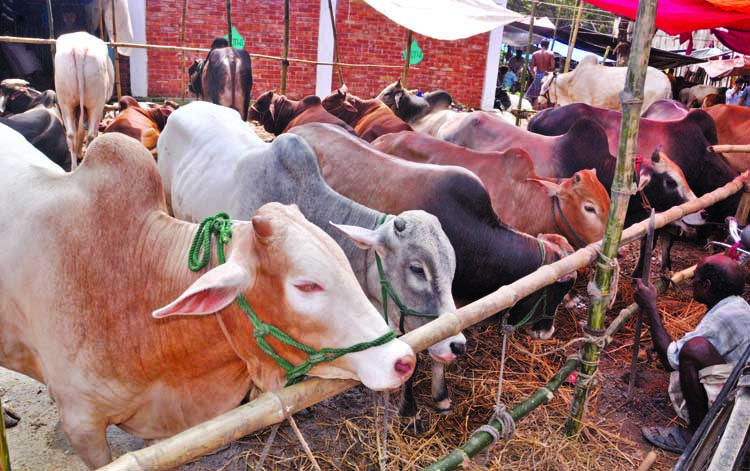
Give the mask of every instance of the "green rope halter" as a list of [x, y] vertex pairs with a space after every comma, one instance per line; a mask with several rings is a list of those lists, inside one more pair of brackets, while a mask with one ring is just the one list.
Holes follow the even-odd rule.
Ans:
[[[388, 324], [388, 307], [387, 298], [390, 297], [399, 309], [400, 313], [399, 327], [401, 334], [405, 334], [404, 323], [405, 316], [428, 318], [436, 319], [440, 315], [431, 313], [422, 313], [408, 308], [401, 300], [388, 280], [387, 281], [380, 257], [375, 250], [375, 258], [380, 280], [381, 290], [381, 298], [383, 307], [384, 317]], [[389, 216], [385, 214], [381, 214], [378, 219], [376, 224], [376, 228], [383, 224]]]
[[[261, 350], [275, 360], [287, 373], [287, 387], [301, 380], [308, 371], [318, 364], [332, 361], [346, 354], [365, 350], [369, 348], [382, 345], [396, 338], [395, 332], [391, 331], [371, 341], [359, 343], [346, 348], [324, 348], [317, 350], [295, 340], [275, 326], [262, 322], [253, 311], [242, 294], [236, 297], [236, 302], [245, 313], [253, 326], [253, 334], [256, 341]], [[212, 235], [217, 237], [217, 254], [220, 265], [225, 263], [224, 245], [232, 238], [232, 223], [230, 217], [225, 213], [221, 212], [202, 221], [191, 244], [188, 263], [191, 270], [196, 271], [200, 270], [208, 265], [210, 260], [210, 249]], [[268, 335], [307, 354], [307, 360], [296, 366], [278, 354], [265, 338]]]
[[[543, 313], [547, 313], [547, 296], [548, 286], [543, 287], [543, 293], [541, 297], [537, 299], [537, 300], [528, 313], [518, 322], [512, 325], [513, 329], [523, 326], [531, 320], [536, 311], [539, 306], [540, 302], [544, 301], [543, 309]], [[538, 238], [536, 239], [540, 253], [541, 259], [541, 264], [544, 265], [546, 256], [543, 241]], [[547, 316], [546, 314], [541, 317], [537, 320], [555, 319], [555, 316]]]

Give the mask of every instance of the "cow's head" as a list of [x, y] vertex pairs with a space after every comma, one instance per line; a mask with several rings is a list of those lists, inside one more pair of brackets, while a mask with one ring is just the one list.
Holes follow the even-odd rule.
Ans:
[[573, 177], [562, 179], [559, 184], [547, 179], [532, 178], [528, 179], [543, 187], [553, 199], [553, 211], [555, 222], [569, 242], [577, 249], [602, 239], [606, 227], [610, 205], [610, 198], [605, 188], [597, 178], [595, 169], [587, 169], [576, 172]]
[[338, 117], [350, 125], [359, 119], [359, 112], [355, 105], [352, 101], [354, 97], [349, 94], [347, 86], [343, 84], [343, 86], [322, 100], [321, 104], [326, 110], [333, 115]]
[[199, 59], [193, 61], [188, 70], [189, 78], [189, 86], [188, 84], [189, 91], [199, 97], [203, 95], [202, 82], [202, 74], [205, 61], [203, 59]]
[[[242, 294], [261, 322], [275, 326], [296, 340], [316, 350], [327, 348], [343, 348], [380, 338], [390, 329], [362, 291], [342, 250], [328, 235], [305, 219], [296, 207], [270, 203], [260, 208], [250, 223], [233, 223], [233, 233], [226, 262], [206, 272], [175, 300], [152, 314], [158, 318], [174, 315], [197, 315], [217, 313], [227, 326], [227, 338], [216, 341], [231, 341], [244, 360], [265, 370], [282, 371], [271, 365], [273, 360], [257, 348], [250, 322], [245, 321], [245, 314], [233, 307], [230, 311], [222, 311], [229, 306], [236, 306], [235, 299]], [[312, 376], [361, 380], [367, 387], [377, 390], [388, 389], [398, 386], [412, 374], [416, 356], [408, 345], [397, 339], [360, 352], [350, 353], [330, 362], [317, 365], [308, 373]], [[279, 355], [295, 365], [306, 360], [307, 354], [280, 342], [271, 341]], [[283, 382], [283, 375], [279, 374], [264, 384], [257, 384], [261, 389], [278, 388]], [[255, 372], [258, 376], [265, 377], [265, 372]]]
[[28, 110], [32, 105], [32, 101], [42, 93], [30, 86], [28, 81], [20, 79], [5, 79], [0, 84], [0, 116], [10, 115], [22, 113]]
[[[386, 222], [374, 230], [353, 226], [333, 224], [345, 234], [360, 248], [374, 251], [381, 257], [386, 280], [407, 308], [422, 313], [437, 315], [447, 312], [456, 312], [451, 289], [456, 266], [454, 250], [436, 217], [423, 211], [406, 211]], [[438, 362], [447, 363], [464, 353], [466, 340], [462, 333], [442, 341], [428, 348], [430, 355]], [[389, 298], [388, 303], [389, 322], [394, 329], [408, 332], [429, 322], [433, 318], [404, 315], [402, 319], [398, 306]], [[380, 279], [374, 263], [367, 275], [370, 293], [380, 293]], [[383, 311], [382, 298], [372, 299]]]
[[376, 98], [380, 100], [387, 106], [392, 109], [395, 105], [395, 99], [396, 95], [402, 93], [406, 91], [402, 86], [401, 81], [401, 77], [398, 80], [390, 84], [384, 88]]
[[264, 127], [267, 132], [275, 134], [274, 119], [272, 109], [273, 102], [276, 95], [273, 91], [268, 91], [258, 97], [250, 107], [248, 114], [248, 120], [254, 120]]

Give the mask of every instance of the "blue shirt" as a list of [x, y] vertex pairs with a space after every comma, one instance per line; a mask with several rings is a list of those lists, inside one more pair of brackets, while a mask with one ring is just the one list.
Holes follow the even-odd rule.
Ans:
[[743, 92], [741, 93], [740, 98], [741, 100], [744, 99], [744, 106], [746, 107], [750, 107], [750, 85], [746, 85], [746, 86]]

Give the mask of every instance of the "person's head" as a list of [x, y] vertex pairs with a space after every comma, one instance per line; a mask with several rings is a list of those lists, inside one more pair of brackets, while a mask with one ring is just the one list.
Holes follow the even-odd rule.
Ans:
[[549, 41], [545, 39], [540, 42], [540, 47], [543, 49], [548, 49], [549, 47]]
[[515, 52], [515, 57], [520, 58], [522, 58], [523, 51], [521, 49], [517, 49]]
[[77, 15], [75, 11], [71, 10], [68, 10], [64, 11], [62, 16], [63, 20], [64, 25], [73, 25], [75, 24], [77, 19]]
[[727, 256], [718, 254], [705, 257], [697, 265], [693, 281], [693, 296], [695, 300], [711, 307], [721, 300], [729, 296], [742, 294], [745, 282], [745, 273], [743, 267]]
[[738, 78], [734, 83], [734, 87], [735, 89], [739, 89], [743, 87], [744, 82], [742, 79]]
[[499, 72], [502, 74], [506, 74], [509, 70], [508, 66], [504, 65], [502, 65], [501, 67], [500, 65]]

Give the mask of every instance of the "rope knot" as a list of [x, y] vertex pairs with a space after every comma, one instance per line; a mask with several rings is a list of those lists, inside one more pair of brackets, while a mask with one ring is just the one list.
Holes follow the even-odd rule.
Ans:
[[271, 330], [269, 325], [264, 323], [259, 323], [259, 324], [255, 326], [253, 333], [254, 337], [257, 338], [263, 338], [266, 336], [271, 334]]

